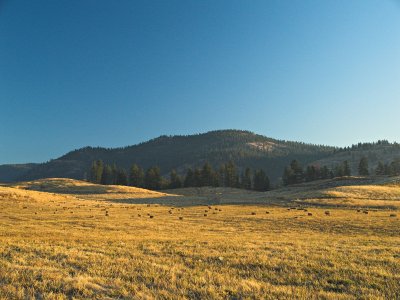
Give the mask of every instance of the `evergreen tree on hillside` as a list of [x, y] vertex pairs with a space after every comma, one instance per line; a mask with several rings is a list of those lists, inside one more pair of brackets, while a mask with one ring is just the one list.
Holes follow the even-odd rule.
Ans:
[[375, 170], [375, 174], [378, 175], [386, 175], [385, 172], [385, 166], [383, 162], [381, 161], [379, 161], [377, 166]]
[[106, 185], [112, 184], [113, 183], [112, 170], [110, 165], [106, 165], [103, 167], [103, 171], [101, 180], [101, 184]]
[[112, 172], [112, 184], [117, 184], [118, 170], [118, 169], [115, 163], [114, 163], [111, 168]]
[[254, 173], [254, 190], [259, 191], [268, 191], [270, 187], [270, 184], [268, 176], [265, 173], [261, 168], [260, 170], [256, 170]]
[[330, 178], [330, 172], [328, 167], [327, 166], [323, 166], [321, 169], [321, 177], [322, 179], [326, 179]]
[[306, 173], [305, 175], [306, 181], [313, 181], [318, 179], [319, 177], [319, 173], [317, 168], [313, 165], [308, 165], [306, 169]]
[[237, 168], [233, 161], [231, 161], [226, 164], [225, 163], [224, 174], [224, 186], [229, 187], [239, 187], [239, 180], [238, 175]]
[[252, 188], [252, 183], [251, 172], [250, 168], [247, 167], [243, 173], [242, 171], [241, 178], [241, 188], [249, 190]]
[[400, 174], [400, 159], [395, 159], [390, 165], [390, 175], [395, 176], [399, 176]]
[[364, 176], [368, 176], [369, 174], [368, 160], [367, 157], [363, 156], [360, 160], [358, 169], [359, 175]]
[[199, 168], [195, 168], [194, 173], [194, 186], [197, 187], [201, 187], [202, 185], [202, 181], [201, 170]]
[[284, 185], [287, 185], [299, 183], [303, 182], [305, 178], [303, 169], [299, 161], [293, 159], [289, 166], [284, 169], [284, 173], [282, 178], [283, 180]]
[[103, 172], [103, 161], [101, 160], [95, 160], [97, 161], [93, 161], [92, 166], [90, 172], [90, 181], [94, 183], [101, 184], [101, 180]]
[[286, 166], [288, 167], [285, 167], [284, 172], [282, 177], [283, 183], [286, 187], [286, 185], [294, 184], [294, 173], [291, 167], [290, 166]]
[[128, 177], [126, 171], [123, 169], [121, 168], [117, 170], [116, 182], [114, 183], [117, 185], [128, 185]]
[[300, 183], [304, 181], [304, 174], [303, 169], [299, 161], [295, 160], [293, 160], [290, 165], [290, 166], [293, 171], [294, 175], [294, 179], [295, 183]]
[[391, 164], [387, 164], [387, 162], [384, 166], [384, 175], [391, 175], [393, 174]]
[[177, 173], [176, 170], [173, 169], [170, 174], [170, 179], [169, 188], [172, 189], [181, 188], [182, 186], [182, 181], [180, 177]]
[[130, 169], [129, 172], [129, 185], [136, 187], [143, 187], [144, 183], [144, 173], [142, 168], [135, 164], [133, 164]]
[[338, 164], [337, 166], [336, 164], [335, 171], [335, 177], [343, 177], [344, 175], [344, 171], [343, 164]]
[[211, 166], [207, 161], [203, 166], [201, 170], [201, 186], [213, 186], [215, 181], [215, 177], [214, 172]]
[[223, 164], [221, 165], [220, 166], [218, 170], [218, 175], [217, 173], [218, 178], [219, 186], [225, 186], [225, 165]]
[[162, 181], [162, 180], [160, 173], [160, 168], [155, 166], [150, 168], [146, 171], [145, 178], [145, 188], [148, 189], [153, 190], [157, 190], [161, 189]]
[[349, 164], [347, 160], [346, 159], [343, 163], [343, 170], [344, 176], [351, 176], [351, 169]]
[[184, 187], [193, 187], [195, 186], [195, 182], [194, 173], [192, 169], [190, 167], [187, 171], [184, 182]]

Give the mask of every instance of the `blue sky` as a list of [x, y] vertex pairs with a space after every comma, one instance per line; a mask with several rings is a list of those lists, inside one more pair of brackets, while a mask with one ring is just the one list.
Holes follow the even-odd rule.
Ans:
[[130, 145], [164, 134], [189, 134], [218, 129], [244, 129], [275, 138], [341, 146], [363, 141], [383, 139], [400, 142], [400, 4], [399, 0], [263, 1], [126, 1], [76, 0], [40, 1], [0, 0], [0, 163], [40, 162], [55, 158], [73, 149], [89, 145], [111, 147]]

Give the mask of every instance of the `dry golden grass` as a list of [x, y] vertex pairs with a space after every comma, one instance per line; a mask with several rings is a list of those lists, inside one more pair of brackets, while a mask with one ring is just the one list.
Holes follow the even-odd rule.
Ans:
[[396, 212], [391, 210], [370, 211], [366, 214], [353, 209], [329, 209], [330, 215], [325, 214], [326, 209], [310, 206], [307, 211], [276, 206], [252, 205], [224, 205], [177, 207], [157, 205], [115, 203], [106, 201], [82, 200], [72, 196], [0, 187], [0, 299], [249, 299], [395, 299], [400, 297], [400, 221]]
[[174, 196], [165, 193], [139, 188], [126, 186], [112, 185], [99, 185], [83, 181], [64, 178], [49, 178], [47, 179], [43, 179], [32, 181], [19, 183], [10, 185], [10, 186], [21, 189], [41, 191], [54, 193], [67, 194], [83, 199], [96, 200], [112, 200], [135, 199], [156, 198]]

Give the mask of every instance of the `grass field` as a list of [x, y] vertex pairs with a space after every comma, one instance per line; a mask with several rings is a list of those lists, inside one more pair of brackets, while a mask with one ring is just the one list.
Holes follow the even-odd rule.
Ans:
[[[63, 190], [47, 192], [24, 190], [18, 188], [0, 187], [0, 299], [133, 299], [260, 299], [400, 299], [400, 225], [399, 214], [395, 208], [385, 206], [367, 210], [351, 206], [325, 207], [308, 205], [306, 212], [295, 200], [291, 208], [276, 201], [253, 205], [170, 206], [157, 204], [120, 203], [114, 194], [104, 199], [96, 198], [103, 187], [83, 193], [73, 190], [69, 195]], [[157, 200], [174, 199], [180, 203], [186, 198], [195, 199], [197, 195], [184, 196], [153, 195]], [[197, 190], [198, 197], [209, 198], [212, 192]], [[252, 197], [266, 199], [266, 194], [256, 193]], [[136, 198], [151, 197], [143, 191]], [[377, 187], [373, 195], [382, 194]], [[358, 192], [347, 197], [358, 198]], [[229, 191], [238, 198], [237, 191]], [[28, 183], [23, 188], [33, 188]]]

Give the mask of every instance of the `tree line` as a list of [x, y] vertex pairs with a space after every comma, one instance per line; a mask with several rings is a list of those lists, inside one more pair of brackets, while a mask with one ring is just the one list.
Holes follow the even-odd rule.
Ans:
[[378, 175], [379, 175], [400, 176], [400, 159], [396, 159], [390, 163], [385, 163], [381, 161], [379, 161], [377, 166], [375, 170], [375, 174]]
[[[282, 180], [284, 185], [288, 185], [312, 181], [337, 177], [351, 176], [352, 174], [349, 162], [346, 160], [332, 168], [328, 168], [327, 166], [309, 165], [305, 168], [303, 168], [300, 162], [294, 159], [284, 170]], [[381, 160], [374, 171], [374, 175], [379, 175], [400, 176], [400, 159], [397, 159], [390, 163], [383, 163]], [[371, 175], [368, 160], [368, 158], [364, 156], [359, 161], [357, 170], [359, 176], [367, 176]]]
[[92, 162], [88, 180], [94, 183], [106, 185], [112, 184], [115, 185], [126, 185], [154, 190], [167, 189], [172, 189], [184, 187], [201, 187], [205, 186], [222, 187], [229, 187], [260, 191], [266, 191], [270, 189], [270, 181], [264, 170], [260, 169], [252, 171], [249, 167], [240, 172], [238, 168], [233, 161], [223, 164], [215, 171], [211, 164], [207, 162], [200, 168], [188, 168], [184, 177], [180, 175], [175, 169], [170, 170], [169, 179], [161, 176], [160, 168], [156, 165], [145, 170], [136, 164], [133, 164], [128, 171], [113, 164], [114, 165], [104, 164], [102, 160], [97, 160]]

